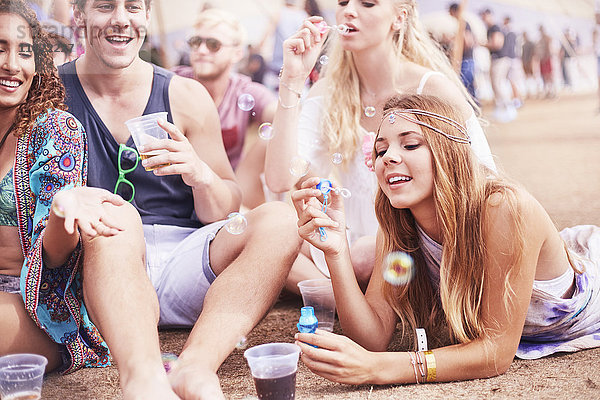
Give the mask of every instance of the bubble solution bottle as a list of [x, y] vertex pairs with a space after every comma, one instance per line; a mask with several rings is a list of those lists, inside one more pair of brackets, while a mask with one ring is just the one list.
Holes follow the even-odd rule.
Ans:
[[311, 306], [301, 307], [301, 315], [297, 324], [298, 331], [301, 333], [314, 333], [318, 326], [318, 321], [314, 313], [314, 308]]

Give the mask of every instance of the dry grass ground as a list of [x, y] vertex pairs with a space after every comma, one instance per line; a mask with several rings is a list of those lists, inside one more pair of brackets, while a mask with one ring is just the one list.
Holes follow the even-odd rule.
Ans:
[[[528, 102], [520, 111], [518, 119], [509, 124], [499, 125], [493, 123], [486, 129], [489, 141], [498, 164], [507, 174], [522, 183], [547, 209], [559, 228], [580, 224], [600, 224], [600, 116], [597, 112], [597, 98], [595, 94], [565, 96], [560, 99]], [[461, 398], [476, 399], [569, 399], [600, 399], [600, 371], [598, 364], [600, 348], [572, 354], [561, 355], [533, 361], [515, 360], [507, 373], [495, 378], [463, 382], [416, 385], [375, 387], [370, 395], [370, 386], [354, 387], [332, 383], [314, 375], [300, 364], [297, 376], [297, 399], [389, 399], [412, 398], [435, 399]], [[112, 367], [104, 369], [85, 369], [67, 376], [51, 375], [46, 379], [43, 399], [120, 399], [117, 369]], [[249, 346], [274, 341], [292, 341], [298, 316], [299, 300], [288, 298], [279, 302], [248, 338]], [[255, 394], [253, 382], [240, 350], [236, 350], [221, 367], [219, 374], [224, 392], [229, 399], [242, 399]], [[163, 350], [178, 353], [181, 349], [189, 330], [160, 332]]]

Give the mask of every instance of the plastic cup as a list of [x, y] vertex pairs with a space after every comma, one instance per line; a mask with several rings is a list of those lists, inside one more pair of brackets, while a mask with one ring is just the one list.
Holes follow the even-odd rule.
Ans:
[[269, 343], [252, 347], [244, 352], [244, 356], [247, 360], [254, 380], [258, 398], [262, 400], [291, 400], [295, 398], [296, 373], [300, 350], [297, 345], [290, 343]]
[[[125, 122], [127, 127], [130, 132], [136, 147], [139, 148], [156, 140], [165, 139], [169, 138], [167, 132], [158, 125], [157, 120], [160, 119], [167, 120], [168, 112], [158, 112], [131, 119]], [[153, 150], [153, 151], [142, 153], [140, 151], [140, 156], [142, 160], [167, 152], [167, 150]], [[170, 164], [163, 164], [150, 168], [145, 168], [147, 172]]]
[[35, 400], [41, 398], [41, 393], [45, 368], [48, 362], [46, 358], [40, 355], [30, 354], [14, 354], [0, 357], [0, 398], [3, 400]]
[[299, 288], [303, 299], [304, 306], [312, 306], [314, 309], [315, 315], [319, 322], [318, 324], [318, 328], [326, 331], [332, 332], [335, 319], [335, 300], [331, 280], [329, 279], [314, 279], [310, 280], [305, 280], [298, 283]]

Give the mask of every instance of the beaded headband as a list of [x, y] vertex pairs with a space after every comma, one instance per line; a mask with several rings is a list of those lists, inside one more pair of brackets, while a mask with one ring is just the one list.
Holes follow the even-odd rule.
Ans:
[[[388, 111], [383, 115], [382, 122], [387, 118], [390, 124], [394, 124], [397, 116], [411, 122], [428, 128], [440, 134], [453, 141], [464, 144], [470, 144], [471, 142], [470, 138], [464, 126], [457, 122], [445, 116], [428, 111], [417, 109], [394, 109], [389, 111]], [[421, 115], [431, 117], [448, 124], [455, 128], [465, 136], [463, 137], [455, 136], [447, 133], [424, 122], [412, 117], [406, 114]]]

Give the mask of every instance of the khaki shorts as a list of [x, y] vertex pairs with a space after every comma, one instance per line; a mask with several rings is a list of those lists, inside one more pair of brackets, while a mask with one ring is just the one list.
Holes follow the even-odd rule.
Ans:
[[223, 220], [210, 224], [198, 229], [166, 225], [143, 225], [146, 244], [146, 266], [148, 275], [156, 291], [160, 306], [159, 326], [184, 327], [189, 327], [194, 325], [202, 310], [205, 295], [216, 276], [210, 266], [209, 249], [211, 242], [227, 220]]

